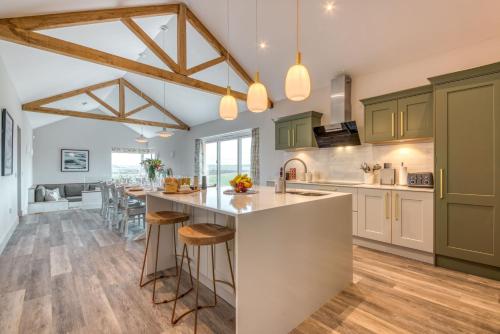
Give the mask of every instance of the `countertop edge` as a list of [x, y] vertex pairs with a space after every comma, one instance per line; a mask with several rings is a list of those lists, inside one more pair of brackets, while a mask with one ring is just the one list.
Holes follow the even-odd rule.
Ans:
[[[411, 187], [399, 185], [364, 184], [362, 183], [358, 184], [340, 183], [342, 182], [336, 183], [334, 181], [330, 182], [312, 181], [314, 182], [299, 181], [296, 180], [292, 181], [287, 181], [287, 184], [310, 185], [322, 186], [354, 188], [371, 189], [389, 190], [402, 191], [421, 192], [432, 193], [436, 192], [434, 188], [427, 188]], [[276, 182], [274, 181], [265, 181], [268, 182]]]

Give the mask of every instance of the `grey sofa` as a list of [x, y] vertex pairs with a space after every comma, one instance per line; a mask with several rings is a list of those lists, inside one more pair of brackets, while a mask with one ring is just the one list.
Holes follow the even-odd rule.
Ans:
[[82, 191], [94, 191], [99, 187], [99, 183], [67, 183], [65, 184], [44, 184], [38, 185], [35, 189], [35, 202], [45, 202], [45, 193], [43, 190], [43, 188], [52, 190], [58, 188], [60, 193], [61, 197], [66, 199], [70, 202], [78, 202], [82, 201]]

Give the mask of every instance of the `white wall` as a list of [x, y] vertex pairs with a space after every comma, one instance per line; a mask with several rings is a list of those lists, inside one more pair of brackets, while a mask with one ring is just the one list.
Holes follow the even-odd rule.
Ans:
[[[21, 177], [22, 197], [22, 209], [23, 213], [27, 213], [27, 189], [31, 186], [32, 180], [32, 157], [31, 153], [32, 147], [32, 130], [25, 114], [21, 109], [21, 105], [16, 92], [7, 74], [3, 61], [0, 56], [0, 109], [6, 108], [14, 121], [14, 174], [7, 176], [0, 176], [0, 252], [2, 251], [16, 225], [18, 220], [17, 203], [17, 177]], [[19, 126], [21, 130], [21, 155], [21, 175], [17, 175], [17, 127]]]
[[[33, 161], [35, 167], [33, 177], [34, 184], [85, 182], [94, 182], [99, 180], [111, 178], [111, 151], [112, 147], [127, 148], [146, 148], [148, 144], [138, 144], [135, 140], [139, 135], [129, 128], [119, 123], [69, 117], [63, 120], [38, 128], [34, 130], [34, 154]], [[82, 149], [89, 150], [89, 172], [60, 172], [60, 153], [62, 148], [71, 149]]]
[[[321, 179], [336, 179], [361, 180], [362, 176], [359, 166], [361, 162], [375, 163], [390, 162], [396, 165], [404, 161], [411, 171], [433, 171], [433, 143], [427, 143], [392, 145], [373, 145], [367, 144], [349, 148], [336, 148], [297, 152], [283, 152], [274, 150], [274, 125], [272, 120], [287, 115], [313, 110], [324, 113], [323, 123], [329, 123], [329, 87], [315, 89], [309, 98], [302, 102], [280, 101], [275, 103], [275, 108], [262, 114], [255, 114], [248, 112], [241, 113], [236, 121], [227, 121], [219, 120], [193, 127], [191, 131], [181, 134], [176, 134], [176, 138], [159, 150], [165, 155], [175, 152], [176, 164], [180, 170], [173, 170], [177, 174], [193, 174], [194, 139], [248, 128], [259, 127], [261, 132], [261, 182], [274, 178], [285, 159], [298, 155], [305, 160], [310, 168], [317, 172], [317, 177]], [[361, 134], [364, 130], [363, 106], [358, 100], [365, 98], [428, 84], [427, 78], [437, 75], [448, 73], [500, 61], [500, 44], [497, 38], [442, 54], [432, 55], [425, 59], [379, 72], [353, 75], [352, 97], [353, 119], [357, 121]]]

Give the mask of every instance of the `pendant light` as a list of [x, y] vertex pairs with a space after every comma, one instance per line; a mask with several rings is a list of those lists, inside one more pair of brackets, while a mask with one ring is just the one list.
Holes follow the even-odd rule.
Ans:
[[[238, 114], [238, 107], [235, 98], [231, 95], [231, 91], [229, 77], [229, 64], [226, 59], [227, 71], [227, 90], [226, 95], [221, 98], [219, 106], [219, 115], [222, 119], [227, 120], [233, 120], [237, 118]], [[227, 43], [229, 46], [229, 0], [226, 0], [226, 7], [227, 21], [226, 19], [227, 27]]]
[[289, 68], [286, 76], [285, 87], [285, 91], [287, 98], [293, 101], [302, 101], [309, 97], [311, 89], [310, 79], [308, 71], [306, 67], [301, 64], [300, 39], [299, 33], [300, 31], [300, 22], [299, 18], [300, 14], [299, 5], [299, 0], [296, 0], [296, 16], [296, 45], [297, 49], [296, 54], [296, 64]]
[[[167, 138], [173, 136], [174, 132], [169, 131], [168, 132], [164, 126], [162, 130], [157, 132], [158, 136], [162, 138]], [[161, 47], [163, 51], [164, 50], [165, 38], [165, 34], [168, 29], [168, 25], [163, 25], [159, 28], [162, 30], [162, 43]], [[165, 81], [163, 81], [163, 108], [166, 109], [165, 105], [166, 97], [166, 92], [165, 94], [166, 86]]]
[[148, 139], [143, 135], [143, 130], [141, 126], [141, 134], [140, 136], [136, 138], [136, 142], [141, 144], [145, 144], [148, 143]]
[[260, 82], [260, 78], [258, 68], [259, 68], [258, 57], [258, 0], [255, 0], [255, 49], [256, 69], [255, 80], [250, 86], [248, 90], [247, 97], [247, 106], [250, 111], [258, 113], [267, 110], [268, 106], [268, 97], [266, 87]]

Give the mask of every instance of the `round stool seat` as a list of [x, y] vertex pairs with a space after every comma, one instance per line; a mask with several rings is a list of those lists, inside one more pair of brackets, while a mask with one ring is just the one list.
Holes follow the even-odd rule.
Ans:
[[159, 212], [150, 212], [146, 214], [146, 220], [148, 224], [157, 225], [163, 225], [180, 223], [189, 220], [189, 215], [185, 214], [181, 212], [169, 211], [161, 211]]
[[195, 224], [179, 228], [178, 232], [180, 240], [187, 244], [192, 245], [211, 245], [220, 243], [228, 241], [233, 239], [235, 234], [234, 230], [220, 225], [214, 224]]

